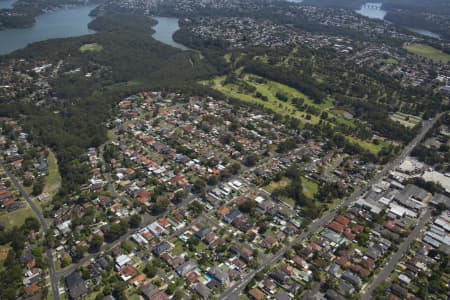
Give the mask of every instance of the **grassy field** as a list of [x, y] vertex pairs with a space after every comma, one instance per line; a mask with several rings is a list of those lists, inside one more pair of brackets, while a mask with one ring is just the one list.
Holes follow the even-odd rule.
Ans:
[[387, 64], [397, 65], [399, 63], [398, 60], [397, 60], [393, 58], [388, 58], [386, 59], [381, 59], [381, 61]]
[[450, 60], [450, 55], [443, 52], [442, 51], [427, 45], [415, 43], [411, 43], [413, 44], [408, 44], [404, 45], [404, 48], [408, 51], [412, 53], [427, 59], [429, 59], [433, 61], [438, 63], [442, 63], [447, 64]]
[[[301, 178], [302, 183], [303, 191], [306, 197], [313, 199], [315, 195], [318, 191], [319, 187], [317, 183], [305, 177]], [[291, 181], [292, 180], [286, 177], [284, 177], [279, 181], [273, 181], [264, 187], [265, 190], [270, 193], [279, 188], [283, 188], [289, 185]], [[295, 207], [295, 201], [291, 198], [285, 197], [281, 197], [280, 200], [281, 200], [292, 207]]]
[[391, 119], [394, 121], [398, 122], [403, 125], [409, 128], [411, 128], [415, 126], [421, 122], [421, 118], [416, 116], [398, 112], [390, 116], [390, 120]]
[[[304, 100], [304, 104], [314, 107], [322, 113], [325, 111], [328, 113], [328, 120], [334, 117], [336, 123], [344, 124], [348, 126], [354, 127], [353, 117], [350, 113], [333, 109], [333, 105], [331, 99], [326, 99], [323, 103], [317, 104], [305, 95], [297, 90], [283, 84], [273, 81], [264, 79], [255, 75], [249, 74], [245, 74], [242, 78], [238, 79], [255, 88], [257, 92], [253, 93], [249, 92], [237, 84], [224, 84], [226, 76], [217, 77], [209, 81], [202, 81], [201, 84], [209, 85], [226, 96], [231, 98], [235, 98], [248, 103], [260, 105], [269, 110], [282, 115], [287, 115], [297, 118], [303, 123], [317, 124], [321, 119], [317, 116], [311, 115], [311, 119], [307, 121], [306, 117], [307, 113], [299, 110], [291, 102], [293, 98], [300, 98]], [[383, 141], [376, 145], [370, 142], [361, 140], [354, 137], [348, 136], [348, 140], [357, 143], [365, 149], [375, 154], [377, 154], [385, 144]], [[289, 100], [285, 102], [280, 100], [276, 97], [277, 93], [281, 93], [287, 96]], [[267, 101], [257, 97], [255, 93], [259, 93], [267, 98]]]
[[[226, 96], [239, 99], [245, 102], [261, 105], [267, 109], [282, 115], [288, 115], [299, 119], [304, 123], [308, 123], [317, 124], [321, 119], [317, 116], [311, 115], [311, 119], [307, 121], [306, 117], [307, 113], [300, 111], [292, 104], [291, 100], [294, 98], [300, 98], [304, 100], [304, 103], [321, 111], [326, 111], [330, 114], [329, 118], [334, 117], [338, 123], [343, 123], [348, 125], [352, 125], [351, 121], [346, 119], [339, 114], [335, 114], [330, 110], [333, 106], [330, 100], [326, 100], [320, 104], [316, 104], [304, 94], [295, 89], [280, 83], [268, 80], [264, 83], [258, 83], [255, 81], [262, 78], [254, 75], [247, 74], [241, 80], [255, 88], [257, 93], [258, 92], [269, 100], [265, 101], [257, 97], [253, 94], [247, 92], [237, 85], [231, 84], [224, 85], [225, 76], [217, 77], [211, 81], [204, 81], [201, 83], [205, 84], [212, 83], [212, 87], [222, 93]], [[289, 101], [285, 102], [279, 100], [276, 96], [277, 93], [281, 93], [289, 97]]]
[[45, 192], [49, 193], [52, 197], [57, 193], [61, 185], [61, 176], [59, 172], [57, 160], [55, 154], [51, 151], [49, 149], [49, 153], [47, 159], [48, 160], [49, 174], [46, 178], [44, 189], [44, 193]]
[[25, 207], [19, 209], [13, 212], [7, 213], [0, 215], [0, 222], [4, 224], [6, 228], [11, 228], [15, 226], [21, 226], [24, 222], [27, 217], [31, 217], [35, 215], [34, 214], [31, 208], [27, 205], [25, 205]]
[[9, 245], [0, 245], [0, 271], [3, 267], [4, 261], [6, 260], [10, 247]]
[[284, 177], [279, 181], [277, 182], [273, 181], [269, 184], [264, 187], [264, 188], [267, 192], [271, 193], [275, 190], [279, 188], [283, 188], [290, 184], [291, 180], [288, 178]]
[[318, 184], [315, 182], [305, 177], [302, 177], [301, 179], [302, 181], [303, 191], [306, 197], [313, 199], [316, 193], [318, 192], [319, 188]]
[[346, 136], [347, 139], [351, 142], [356, 143], [364, 149], [374, 154], [378, 154], [378, 153], [383, 147], [384, 146], [388, 143], [381, 141], [380, 140], [378, 145], [371, 143], [367, 141], [363, 141], [350, 136]]
[[91, 43], [93, 44], [87, 44], [83, 45], [78, 49], [82, 52], [99, 52], [103, 50], [103, 46], [99, 44], [95, 43]]

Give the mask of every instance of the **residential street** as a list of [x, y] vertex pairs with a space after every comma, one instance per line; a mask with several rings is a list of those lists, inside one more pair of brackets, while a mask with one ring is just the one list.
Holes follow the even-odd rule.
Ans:
[[[318, 232], [329, 223], [338, 215], [338, 211], [342, 208], [349, 207], [371, 187], [388, 174], [388, 172], [398, 167], [424, 137], [437, 121], [446, 113], [444, 111], [431, 120], [423, 122], [423, 126], [419, 134], [407, 145], [396, 159], [389, 163], [376, 175], [366, 184], [362, 187], [356, 189], [355, 192], [342, 203], [333, 210], [326, 213], [320, 218], [310, 224], [307, 230], [301, 233], [294, 242], [301, 242], [314, 233]], [[284, 247], [276, 254], [266, 261], [262, 262], [260, 267], [256, 270], [251, 272], [243, 279], [230, 288], [220, 296], [220, 300], [230, 300], [239, 299], [240, 294], [247, 284], [251, 281], [255, 274], [267, 267], [275, 264], [278, 260], [282, 258], [286, 250], [290, 248], [293, 243], [292, 242]]]
[[422, 229], [424, 229], [430, 219], [431, 215], [431, 210], [427, 209], [422, 215], [419, 220], [419, 222], [414, 229], [410, 234], [403, 242], [396, 253], [392, 255], [388, 262], [383, 269], [376, 277], [364, 292], [362, 295], [362, 299], [366, 299], [368, 300], [372, 299], [372, 294], [376, 287], [384, 282], [390, 275], [394, 270], [398, 263], [411, 246], [412, 242], [418, 238], [420, 234]]
[[[0, 162], [1, 167], [3, 168], [6, 174], [7, 174], [11, 181], [20, 192], [22, 196], [27, 202], [35, 214], [38, 218], [42, 226], [44, 234], [47, 235], [48, 231], [49, 231], [49, 227], [44, 217], [39, 209], [31, 199], [28, 194], [14, 176], [2, 162]], [[53, 256], [51, 248], [47, 248], [46, 251], [47, 258], [48, 260], [49, 272], [52, 288], [53, 298], [56, 300], [60, 300], [59, 289], [59, 282], [56, 273], [55, 269]]]

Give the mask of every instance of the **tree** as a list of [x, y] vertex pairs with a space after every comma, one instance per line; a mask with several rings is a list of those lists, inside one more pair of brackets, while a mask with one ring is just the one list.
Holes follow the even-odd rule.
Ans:
[[168, 295], [172, 295], [175, 291], [177, 287], [175, 283], [173, 282], [169, 284], [166, 290], [166, 292]]
[[27, 217], [25, 220], [23, 227], [26, 231], [38, 231], [40, 228], [40, 224], [38, 220], [34, 217]]
[[142, 217], [138, 214], [133, 214], [129, 219], [129, 226], [132, 228], [138, 228], [140, 226], [142, 219]]
[[176, 192], [172, 201], [176, 204], [178, 204], [182, 202], [184, 198], [185, 199], [187, 197], [188, 193], [186, 190], [180, 190]]
[[208, 185], [213, 186], [217, 184], [219, 180], [219, 177], [216, 175], [212, 175], [208, 178], [207, 183]]
[[184, 294], [182, 290], [177, 290], [174, 295], [174, 299], [176, 300], [180, 300], [184, 298]]
[[258, 155], [255, 153], [250, 153], [245, 159], [244, 163], [247, 167], [251, 167], [255, 166], [259, 159]]
[[35, 196], [40, 195], [43, 191], [45, 184], [44, 177], [39, 177], [36, 181], [33, 186], [32, 195]]
[[143, 271], [146, 275], [149, 278], [154, 278], [158, 271], [157, 267], [156, 267], [152, 264], [147, 264], [144, 269]]
[[96, 235], [91, 239], [90, 249], [92, 252], [96, 252], [100, 249], [103, 244], [104, 240], [103, 236], [97, 235]]
[[256, 201], [252, 200], [247, 200], [245, 201], [239, 205], [239, 210], [244, 213], [250, 214], [254, 213], [255, 210], [257, 205]]
[[152, 207], [152, 213], [153, 215], [157, 215], [163, 213], [167, 209], [169, 205], [169, 201], [165, 199], [161, 200], [159, 200], [154, 203]]
[[203, 179], [197, 178], [194, 182], [192, 188], [192, 192], [196, 194], [202, 194], [204, 192], [205, 188], [205, 183]]

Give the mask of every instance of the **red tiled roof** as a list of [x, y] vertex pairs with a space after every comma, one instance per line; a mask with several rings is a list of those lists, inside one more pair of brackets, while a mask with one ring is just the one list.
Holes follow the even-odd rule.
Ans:
[[343, 231], [344, 227], [343, 225], [335, 221], [331, 222], [328, 226], [328, 228], [329, 228], [335, 231], [336, 232], [341, 233]]
[[350, 220], [342, 215], [340, 215], [334, 220], [337, 222], [345, 226], [347, 226], [349, 224]]

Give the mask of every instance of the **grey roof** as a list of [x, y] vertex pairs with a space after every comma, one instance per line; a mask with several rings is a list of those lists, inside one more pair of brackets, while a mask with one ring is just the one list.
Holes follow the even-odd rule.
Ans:
[[71, 299], [80, 299], [85, 295], [88, 293], [88, 289], [84, 281], [81, 276], [80, 272], [74, 272], [67, 276], [66, 279], [66, 283], [69, 290], [69, 294]]
[[229, 281], [229, 275], [217, 266], [213, 266], [208, 270], [208, 274], [212, 276], [217, 279], [217, 280], [223, 284], [227, 284]]
[[440, 203], [444, 203], [448, 209], [449, 207], [450, 209], [450, 198], [442, 194], [436, 193], [430, 202], [431, 203], [435, 205], [439, 204]]
[[207, 299], [208, 299], [211, 292], [211, 290], [206, 286], [202, 283], [198, 282], [194, 287], [195, 290], [202, 298]]
[[172, 247], [171, 246], [168, 242], [164, 241], [154, 247], [152, 251], [153, 251], [154, 254], [159, 256], [159, 255], [168, 250]]
[[325, 229], [321, 234], [321, 235], [332, 242], [337, 243], [341, 240], [341, 238], [340, 234], [337, 233], [328, 229]]
[[194, 235], [200, 239], [202, 239], [208, 234], [213, 231], [212, 230], [210, 227], [205, 227], [195, 233]]
[[158, 287], [157, 287], [154, 285], [149, 283], [143, 287], [142, 286], [141, 293], [148, 299], [149, 299], [159, 291]]
[[413, 198], [419, 201], [424, 201], [424, 200], [428, 194], [430, 193], [425, 190], [417, 186], [410, 184], [408, 184], [404, 189], [397, 194], [395, 198], [401, 203], [411, 198]]
[[198, 264], [195, 262], [191, 260], [190, 260], [181, 265], [176, 268], [176, 272], [181, 276], [185, 276], [186, 275], [193, 270], [198, 267]]
[[340, 293], [344, 295], [351, 294], [355, 291], [354, 287], [350, 284], [342, 280], [340, 280], [338, 284], [338, 288]]
[[288, 279], [289, 278], [287, 274], [278, 269], [276, 270], [274, 270], [270, 275], [271, 277], [280, 283], [285, 284]]
[[274, 298], [277, 300], [288, 300], [293, 299], [288, 295], [290, 294], [284, 293], [278, 293], [274, 295]]
[[357, 275], [351, 272], [347, 271], [342, 274], [341, 278], [353, 284], [354, 285], [359, 286], [363, 283], [362, 282], [361, 278]]

